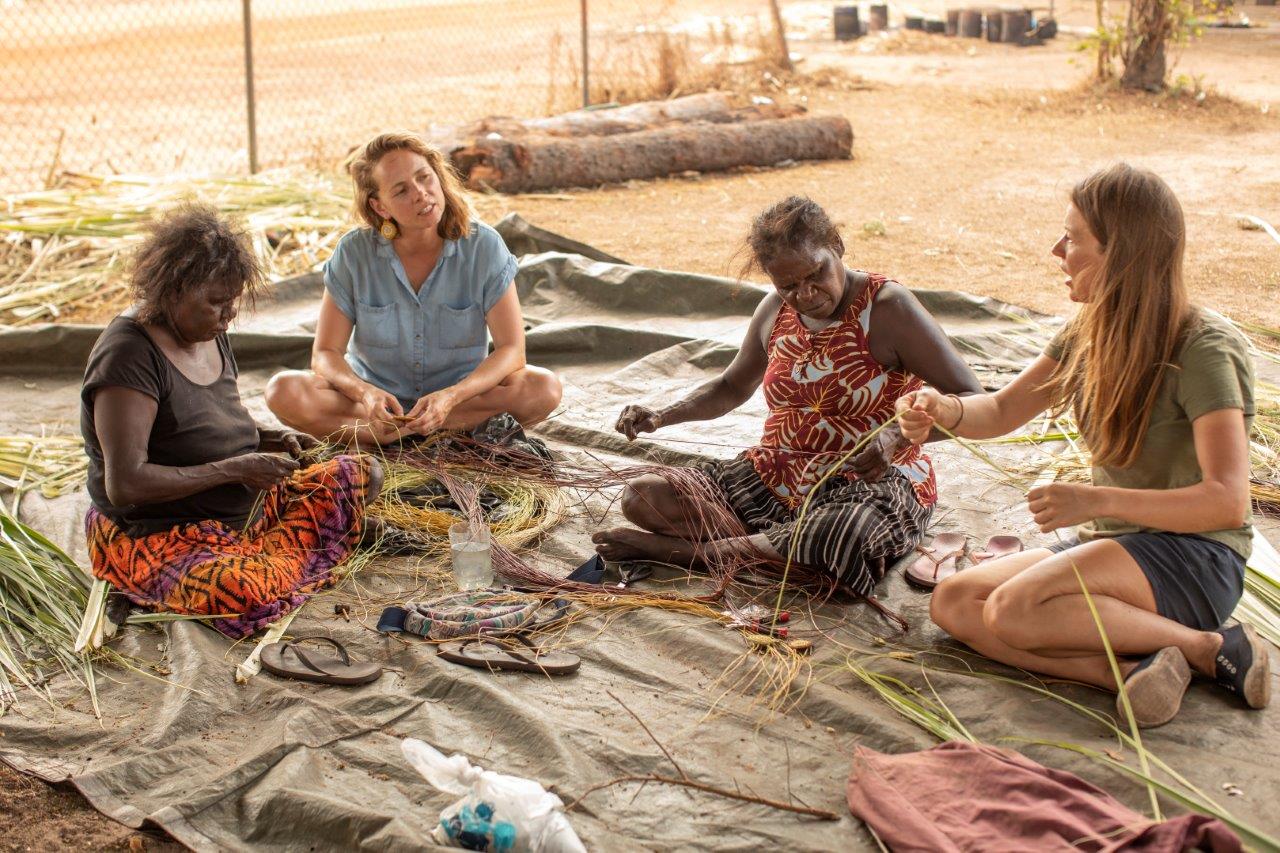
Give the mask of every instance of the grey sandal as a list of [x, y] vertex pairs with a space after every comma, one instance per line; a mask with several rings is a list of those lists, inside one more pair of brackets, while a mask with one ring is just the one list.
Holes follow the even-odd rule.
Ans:
[[441, 643], [438, 648], [438, 656], [451, 662], [492, 671], [511, 670], [537, 672], [548, 675], [566, 675], [577, 671], [581, 662], [579, 656], [566, 652], [541, 650], [522, 634], [513, 634], [505, 637], [485, 637]]
[[[369, 683], [379, 678], [383, 671], [381, 666], [372, 662], [353, 662], [343, 644], [327, 636], [311, 636], [298, 638], [291, 641], [273, 643], [264, 647], [260, 657], [262, 668], [280, 677], [334, 685], [351, 686]], [[305, 650], [300, 647], [301, 643], [315, 641], [328, 643], [338, 651], [338, 657]]]

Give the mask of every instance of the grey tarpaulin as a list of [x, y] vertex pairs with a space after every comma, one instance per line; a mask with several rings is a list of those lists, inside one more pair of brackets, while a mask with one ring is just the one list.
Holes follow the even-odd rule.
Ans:
[[[838, 666], [843, 657], [833, 643], [818, 641], [814, 683], [796, 709], [772, 718], [717, 679], [745, 648], [739, 634], [684, 616], [650, 610], [595, 618], [569, 632], [584, 662], [577, 676], [552, 681], [523, 674], [493, 675], [439, 661], [428, 644], [383, 637], [370, 630], [382, 605], [406, 598], [418, 588], [388, 559], [310, 603], [294, 624], [294, 634], [330, 633], [362, 657], [380, 660], [390, 671], [374, 684], [354, 691], [282, 681], [264, 673], [242, 688], [232, 683], [232, 668], [248, 651], [193, 623], [123, 630], [118, 650], [158, 666], [163, 677], [111, 669], [98, 681], [105, 720], [95, 725], [85, 697], [66, 691], [67, 708], [52, 710], [29, 697], [0, 720], [0, 759], [50, 781], [70, 780], [102, 812], [134, 827], [152, 821], [194, 849], [336, 849], [405, 850], [427, 846], [426, 834], [449, 797], [432, 791], [401, 759], [398, 740], [410, 735], [502, 772], [533, 777], [569, 799], [594, 784], [625, 774], [669, 771], [662, 754], [605, 691], [613, 691], [641, 716], [694, 778], [842, 813], [851, 746], [859, 742], [882, 751], [918, 750], [933, 742]], [[679, 459], [732, 455], [758, 435], [763, 407], [759, 396], [727, 418], [658, 433], [628, 448], [610, 429], [626, 402], [662, 403], [714, 375], [731, 358], [762, 290], [747, 283], [629, 266], [509, 217], [500, 230], [522, 256], [518, 282], [529, 328], [529, 361], [561, 371], [567, 385], [563, 412], [540, 430], [566, 453]], [[592, 849], [862, 849], [874, 843], [851, 817], [828, 823], [652, 784], [633, 798], [634, 786], [594, 793], [570, 819]], [[1146, 735], [1148, 747], [1215, 798], [1230, 781], [1244, 797], [1218, 797], [1240, 817], [1275, 833], [1280, 724], [1274, 712], [1246, 713], [1208, 686], [1199, 685], [1174, 723]], [[41, 327], [0, 333], [0, 431], [14, 435], [60, 420], [64, 431], [76, 430], [79, 374], [98, 328]], [[963, 676], [931, 675], [932, 686], [975, 736], [994, 743], [1011, 736], [1073, 742], [1099, 750], [1115, 747], [1101, 729], [1059, 705], [1010, 686]], [[992, 386], [999, 385], [1042, 344], [1055, 321], [965, 294], [921, 290], [918, 295]], [[320, 280], [312, 275], [289, 283], [244, 316], [233, 342], [243, 369], [242, 391], [252, 411], [266, 418], [260, 391], [274, 369], [305, 366]], [[979, 546], [993, 532], [1014, 532], [1038, 542], [1019, 496], [958, 448], [934, 446], [942, 494], [934, 528], [966, 531]], [[23, 516], [83, 557], [84, 492], [52, 501], [25, 497]], [[895, 572], [880, 586], [881, 597], [913, 624], [904, 645], [957, 651], [927, 619], [927, 598], [909, 589]], [[1023, 745], [1032, 758], [1084, 775], [1136, 809], [1145, 809], [1146, 790], [1074, 753]], [[598, 523], [584, 510], [540, 545], [535, 559], [566, 572], [590, 553], [589, 536]], [[829, 604], [826, 613], [848, 613], [859, 629], [892, 637], [890, 628], [862, 604]], [[1082, 688], [1060, 687], [1071, 698], [1107, 712], [1111, 697]], [[918, 669], [885, 659], [875, 665], [924, 688]], [[351, 623], [333, 613], [338, 601], [353, 606]], [[606, 507], [599, 500], [588, 507], [596, 520]]]

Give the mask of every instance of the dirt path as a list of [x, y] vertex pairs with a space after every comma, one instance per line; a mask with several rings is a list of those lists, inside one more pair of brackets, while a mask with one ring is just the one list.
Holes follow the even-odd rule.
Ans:
[[76, 850], [115, 851], [136, 850], [179, 851], [184, 848], [166, 837], [136, 832], [95, 812], [76, 791], [53, 787], [19, 774], [0, 763], [0, 853], [25, 853], [31, 851]]

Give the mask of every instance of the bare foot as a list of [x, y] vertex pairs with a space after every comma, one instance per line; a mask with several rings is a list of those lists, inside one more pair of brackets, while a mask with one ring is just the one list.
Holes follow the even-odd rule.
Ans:
[[379, 460], [375, 457], [370, 457], [370, 480], [367, 490], [366, 501], [369, 505], [376, 501], [381, 495], [385, 480], [385, 469]]
[[693, 561], [693, 546], [686, 541], [629, 527], [618, 527], [598, 532], [591, 537], [596, 546], [596, 551], [605, 559], [610, 561], [649, 560], [687, 566]]

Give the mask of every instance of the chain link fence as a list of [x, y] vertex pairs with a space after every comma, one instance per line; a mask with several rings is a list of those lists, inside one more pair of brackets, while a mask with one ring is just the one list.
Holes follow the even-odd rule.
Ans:
[[381, 130], [459, 123], [490, 115], [541, 115], [582, 106], [584, 21], [590, 101], [633, 100], [697, 88], [699, 76], [768, 48], [769, 0], [285, 0], [0, 0], [0, 106], [6, 118], [0, 129], [0, 193], [39, 189], [65, 171], [104, 173], [234, 173], [289, 164], [328, 168], [360, 141]]

